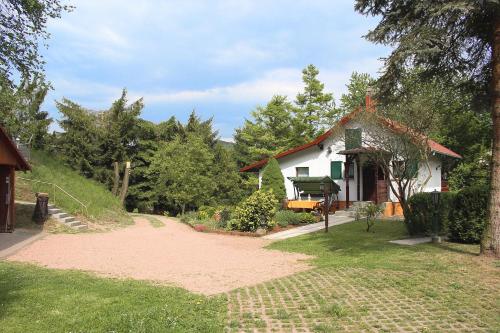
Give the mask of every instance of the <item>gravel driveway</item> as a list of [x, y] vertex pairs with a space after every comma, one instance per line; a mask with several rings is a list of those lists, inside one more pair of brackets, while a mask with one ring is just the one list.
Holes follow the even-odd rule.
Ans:
[[106, 233], [84, 234], [60, 234], [50, 235], [30, 245], [7, 259], [13, 261], [31, 262], [51, 268], [62, 269], [77, 269], [96, 272], [101, 275], [129, 278], [151, 280], [177, 285], [192, 291], [209, 295], [228, 291], [240, 287], [257, 284], [274, 278], [278, 278], [311, 268], [304, 260], [311, 257], [301, 254], [287, 253], [263, 248], [269, 241], [257, 238], [202, 233], [196, 232], [186, 225], [164, 217], [156, 217], [166, 223], [164, 227], [154, 229], [144, 217], [134, 217], [135, 225], [127, 228]]

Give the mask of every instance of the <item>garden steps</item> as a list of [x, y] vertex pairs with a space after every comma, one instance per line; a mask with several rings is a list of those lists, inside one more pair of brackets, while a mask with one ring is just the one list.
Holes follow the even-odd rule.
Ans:
[[66, 213], [62, 210], [51, 204], [49, 204], [48, 209], [49, 214], [52, 218], [58, 222], [71, 228], [77, 230], [83, 230], [87, 229], [87, 225], [78, 220], [73, 216], [67, 213]]

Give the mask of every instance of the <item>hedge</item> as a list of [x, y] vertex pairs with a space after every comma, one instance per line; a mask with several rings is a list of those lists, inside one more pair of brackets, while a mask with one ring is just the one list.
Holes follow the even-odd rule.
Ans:
[[[487, 213], [489, 193], [489, 187], [482, 185], [465, 188], [455, 193], [449, 192], [445, 192], [441, 193], [440, 202], [438, 208], [439, 234], [448, 236], [450, 240], [459, 242], [472, 243], [478, 243], [487, 224]], [[405, 216], [405, 222], [410, 235], [428, 234], [432, 234], [432, 216], [434, 209], [432, 202], [431, 193], [419, 193], [414, 195], [408, 200], [409, 210]]]

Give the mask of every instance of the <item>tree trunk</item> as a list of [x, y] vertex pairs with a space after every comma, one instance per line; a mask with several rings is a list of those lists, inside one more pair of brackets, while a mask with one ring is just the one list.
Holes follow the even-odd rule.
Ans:
[[114, 179], [112, 191], [113, 195], [117, 196], [118, 194], [119, 183], [120, 179], [119, 170], [119, 166], [118, 162], [113, 162], [114, 172]]
[[493, 68], [492, 87], [492, 113], [493, 133], [491, 175], [491, 189], [489, 211], [490, 211], [489, 220], [489, 226], [485, 233], [481, 247], [482, 254], [491, 254], [500, 257], [500, 18], [497, 14], [494, 26], [493, 35], [493, 43], [492, 64]]
[[126, 162], [126, 166], [124, 176], [122, 183], [122, 187], [120, 195], [120, 200], [123, 206], [128, 190], [129, 181], [130, 167], [130, 162]]

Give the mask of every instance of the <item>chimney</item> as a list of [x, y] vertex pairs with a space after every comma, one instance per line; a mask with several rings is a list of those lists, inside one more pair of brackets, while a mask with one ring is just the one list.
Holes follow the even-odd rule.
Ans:
[[366, 111], [371, 112], [375, 112], [375, 104], [372, 98], [372, 96], [374, 92], [374, 88], [370, 86], [367, 88], [365, 100]]

